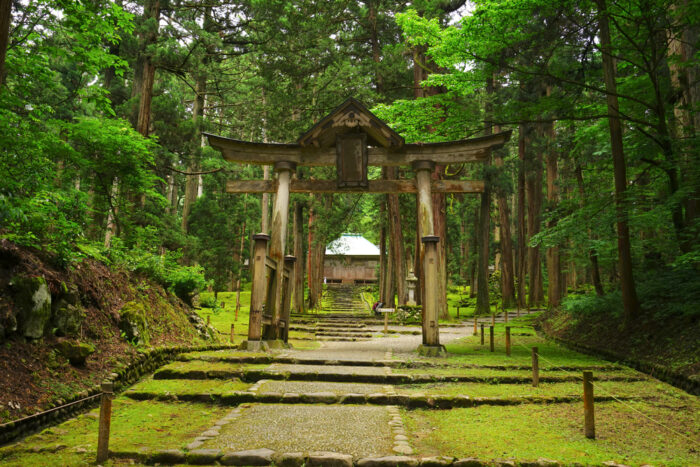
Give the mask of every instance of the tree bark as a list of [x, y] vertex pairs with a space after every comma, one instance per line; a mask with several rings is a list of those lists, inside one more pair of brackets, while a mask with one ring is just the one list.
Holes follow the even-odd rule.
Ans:
[[6, 73], [5, 68], [6, 55], [9, 42], [9, 33], [12, 16], [12, 0], [0, 0], [0, 86], [2, 86], [5, 82]]
[[[201, 127], [204, 114], [204, 108], [207, 80], [205, 74], [200, 74], [197, 78], [195, 85], [195, 97], [193, 105], [193, 113], [192, 117], [197, 129], [194, 136], [193, 148], [201, 146]], [[187, 234], [189, 216], [192, 207], [196, 201], [199, 189], [199, 175], [186, 175], [185, 192], [182, 215], [181, 226], [183, 231]], [[188, 172], [194, 173], [199, 171], [199, 149], [195, 154], [190, 155], [190, 161], [188, 165]]]
[[[388, 194], [387, 199], [388, 214], [390, 220], [389, 225], [390, 229], [389, 244], [394, 267], [395, 286], [398, 305], [405, 305], [407, 301], [407, 297], [406, 278], [407, 274], [403, 232], [398, 194]], [[387, 171], [389, 179], [398, 179], [398, 169], [395, 167], [389, 167]]]
[[[525, 150], [526, 173], [525, 186], [527, 202], [527, 242], [540, 232], [541, 214], [543, 195], [542, 184], [543, 172], [542, 149], [531, 146]], [[528, 277], [528, 308], [536, 308], [543, 304], [544, 298], [540, 250], [539, 246], [527, 246]], [[543, 128], [541, 123], [537, 128], [538, 143], [541, 144], [543, 140]]]
[[[441, 237], [437, 246], [438, 274], [437, 282], [438, 290], [437, 296], [438, 300], [439, 319], [449, 319], [449, 313], [447, 301], [447, 249], [448, 243], [446, 217], [446, 193], [432, 193], [434, 235]], [[436, 166], [432, 174], [432, 180], [441, 180], [445, 169], [445, 166]]]
[[519, 161], [517, 179], [517, 223], [516, 227], [517, 243], [517, 305], [519, 309], [526, 307], [526, 290], [525, 286], [526, 282], [527, 265], [526, 260], [526, 249], [525, 196], [525, 153], [530, 142], [530, 127], [522, 123], [519, 127], [518, 155]]
[[625, 199], [625, 194], [627, 186], [626, 167], [616, 85], [616, 72], [612, 54], [612, 49], [607, 9], [605, 0], [596, 0], [599, 10], [599, 23], [603, 65], [603, 73], [607, 95], [608, 118], [613, 162], [615, 189], [615, 202], [617, 218], [617, 230], [618, 258], [620, 273], [620, 278], [625, 320], [628, 324], [640, 314], [640, 307], [636, 293], [632, 267], [631, 245], [627, 217], [627, 209]]
[[140, 91], [139, 108], [136, 129], [139, 133], [145, 137], [149, 135], [152, 95], [156, 68], [152, 57], [145, 52], [149, 45], [153, 44], [157, 41], [158, 35], [158, 26], [161, 10], [160, 0], [149, 0], [144, 7], [144, 17], [148, 20], [154, 20], [155, 24], [155, 30], [151, 30], [146, 33], [144, 37], [144, 43], [142, 51], [142, 72], [140, 86]]
[[[590, 247], [588, 251], [588, 255], [591, 266], [591, 280], [594, 286], [597, 296], [604, 296], [604, 291], [601, 279], [599, 266], [597, 249], [594, 247]], [[579, 193], [580, 200], [579, 205], [582, 208], [585, 203], [585, 193], [583, 175], [581, 166], [577, 164], [575, 171]], [[590, 227], [588, 227], [588, 234], [589, 238], [592, 238], [592, 231]]]
[[[497, 201], [499, 220], [499, 227], [501, 261], [502, 265], [501, 270], [501, 284], [503, 307], [508, 308], [515, 306], [515, 293], [513, 247], [510, 225], [510, 210], [507, 197], [504, 190], [497, 190]], [[504, 165], [504, 153], [505, 149], [494, 150], [494, 165], [502, 170]], [[496, 132], [500, 132], [500, 126], [494, 126]]]
[[304, 269], [303, 238], [304, 233], [303, 222], [303, 203], [297, 201], [295, 205], [294, 217], [293, 218], [294, 240], [293, 249], [296, 260], [294, 271], [294, 313], [305, 313], [304, 302]]
[[[554, 147], [554, 143], [555, 133], [553, 124], [549, 124], [547, 131], [546, 170], [547, 195], [548, 207], [550, 211], [555, 210], [559, 202], [558, 177], [558, 154]], [[546, 253], [546, 257], [548, 277], [548, 306], [551, 308], [559, 307], [561, 303], [561, 262], [559, 246], [554, 246], [547, 249]], [[550, 218], [547, 225], [550, 229], [556, 226], [556, 219]]]

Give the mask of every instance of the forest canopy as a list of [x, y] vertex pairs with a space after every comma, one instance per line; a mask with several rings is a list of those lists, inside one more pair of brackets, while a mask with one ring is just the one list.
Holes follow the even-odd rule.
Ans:
[[[175, 290], [211, 287], [218, 291], [238, 288], [253, 232], [267, 231], [270, 196], [226, 194], [226, 180], [274, 178], [268, 167], [228, 165], [202, 136], [206, 132], [252, 142], [291, 142], [349, 96], [358, 99], [409, 142], [449, 141], [513, 130], [512, 140], [484, 165], [436, 166], [434, 179], [486, 180], [487, 189], [480, 195], [434, 195], [435, 231], [440, 237], [441, 287], [469, 285], [480, 313], [490, 312], [492, 306], [564, 307], [574, 313], [610, 313], [631, 321], [645, 314], [697, 316], [700, 290], [699, 204], [700, 3], [696, 0], [601, 0], [585, 1], [505, 0], [451, 1], [243, 0], [238, 2], [173, 0], [0, 0], [0, 236], [16, 243], [48, 252], [65, 267], [87, 256], [152, 277]], [[384, 303], [407, 303], [406, 275], [418, 267], [415, 196], [342, 193], [291, 196], [289, 253], [298, 255], [309, 297], [295, 297], [296, 311], [319, 306], [325, 245], [343, 232], [361, 232], [382, 249], [378, 293]], [[383, 167], [370, 170], [370, 178], [413, 178], [412, 170]], [[334, 179], [336, 169], [298, 167], [296, 178]]]

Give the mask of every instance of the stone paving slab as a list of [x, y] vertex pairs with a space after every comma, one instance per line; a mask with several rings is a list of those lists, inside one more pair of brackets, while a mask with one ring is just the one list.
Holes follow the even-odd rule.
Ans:
[[260, 385], [259, 393], [271, 392], [276, 393], [297, 393], [301, 394], [321, 392], [330, 392], [336, 394], [367, 394], [384, 393], [384, 385], [374, 384], [342, 383], [324, 382], [308, 382], [286, 381], [269, 381]]
[[386, 375], [386, 370], [382, 367], [356, 366], [326, 365], [322, 366], [308, 365], [284, 364], [274, 364], [269, 367], [268, 371], [275, 372], [310, 373], [327, 374], [360, 375], [365, 376]]
[[238, 451], [265, 448], [281, 452], [331, 451], [351, 455], [356, 458], [361, 457], [386, 455], [393, 451], [393, 436], [389, 423], [391, 416], [385, 407], [349, 406], [328, 405], [323, 406], [274, 404], [253, 405], [240, 411], [240, 416], [230, 424], [221, 427], [219, 436], [205, 441], [201, 448], [213, 448], [225, 451]]
[[[383, 360], [385, 357], [385, 349], [380, 350], [372, 349], [368, 344], [345, 344], [349, 348], [337, 349], [325, 347], [320, 349], [308, 350], [289, 350], [284, 352], [285, 356], [296, 358], [300, 360], [307, 359], [315, 359], [353, 361], [364, 361]], [[327, 346], [334, 344], [325, 344]]]

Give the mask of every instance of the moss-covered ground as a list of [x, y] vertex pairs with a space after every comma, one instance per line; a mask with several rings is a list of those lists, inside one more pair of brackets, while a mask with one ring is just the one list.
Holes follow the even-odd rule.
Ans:
[[153, 393], [154, 394], [173, 394], [177, 395], [184, 394], [199, 394], [203, 393], [212, 394], [223, 394], [235, 391], [246, 391], [251, 385], [251, 383], [245, 383], [238, 380], [185, 380], [181, 379], [171, 380], [155, 380], [151, 378], [147, 378], [131, 387], [132, 391]]
[[[223, 417], [229, 409], [209, 404], [174, 402], [163, 403], [154, 401], [138, 402], [120, 397], [113, 401], [112, 419], [110, 435], [110, 450], [118, 452], [134, 452], [173, 448], [183, 448], [218, 418]], [[97, 445], [98, 421], [98, 411], [96, 410], [30, 436], [19, 443], [0, 449], [0, 463], [4, 466], [66, 466], [94, 464]]]
[[[477, 457], [482, 459], [515, 458], [521, 460], [547, 458], [568, 464], [598, 465], [611, 460], [630, 465], [648, 464], [682, 466], [700, 465], [700, 454], [697, 448], [700, 435], [700, 414], [697, 403], [670, 406], [631, 402], [596, 403], [596, 440], [589, 440], [583, 436], [583, 409], [581, 403], [538, 405], [526, 405], [503, 407], [490, 406], [444, 411], [418, 410], [402, 412], [412, 446], [424, 455], [450, 454], [459, 457]], [[679, 433], [675, 435], [635, 411], [640, 409], [649, 417]]]
[[[250, 292], [248, 284], [248, 289], [244, 288], [240, 295], [240, 308], [236, 317], [236, 292], [219, 292], [216, 299], [217, 308], [202, 308], [196, 311], [204, 320], [209, 320], [210, 324], [223, 336], [229, 337], [232, 323], [234, 327], [234, 344], [239, 344], [247, 339], [250, 307]], [[312, 349], [320, 347], [319, 343], [312, 340], [314, 334], [298, 331], [290, 331], [289, 338], [290, 343], [294, 348], [305, 349]], [[215, 295], [211, 292], [202, 292], [199, 297], [201, 302], [213, 301]], [[224, 306], [220, 307], [223, 302]]]

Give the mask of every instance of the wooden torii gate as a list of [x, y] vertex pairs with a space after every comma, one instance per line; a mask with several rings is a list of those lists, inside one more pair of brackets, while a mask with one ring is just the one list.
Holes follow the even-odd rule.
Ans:
[[[434, 233], [431, 193], [478, 193], [484, 190], [484, 181], [431, 180], [431, 172], [435, 166], [473, 162], [482, 162], [488, 158], [491, 150], [502, 146], [510, 137], [510, 132], [470, 139], [440, 143], [406, 144], [404, 139], [374, 115], [359, 101], [349, 98], [300, 137], [295, 144], [253, 143], [207, 134], [210, 145], [219, 150], [227, 161], [248, 164], [273, 165], [277, 180], [236, 180], [227, 182], [227, 193], [275, 193], [270, 237], [263, 233], [254, 236], [255, 243], [252, 266], [252, 284], [249, 329], [247, 349], [256, 350], [266, 347], [266, 342], [282, 339], [286, 341], [289, 327], [289, 305], [293, 290], [291, 271], [296, 258], [284, 255], [287, 237], [289, 193], [329, 193], [346, 192], [369, 193], [417, 193], [418, 221], [422, 239], [421, 255], [425, 274], [422, 321], [423, 350], [430, 354], [440, 353], [438, 317], [438, 264], [437, 243], [441, 240]], [[415, 172], [415, 180], [368, 180], [366, 169], [370, 166], [411, 166]], [[337, 166], [337, 180], [300, 180], [292, 178], [297, 166]]]

